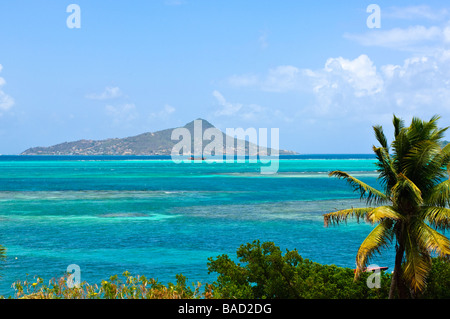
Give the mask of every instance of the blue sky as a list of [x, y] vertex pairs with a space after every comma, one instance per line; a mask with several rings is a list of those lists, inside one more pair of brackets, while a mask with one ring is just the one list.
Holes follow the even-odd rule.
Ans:
[[[180, 126], [196, 118], [205, 118], [222, 130], [228, 128], [280, 128], [280, 148], [306, 153], [370, 153], [375, 142], [371, 126], [382, 124], [389, 137], [392, 133], [391, 120], [394, 113], [408, 121], [414, 116], [429, 118], [435, 114], [441, 114], [440, 126], [450, 126], [450, 6], [447, 1], [272, 1], [156, 0], [138, 1], [70, 0], [23, 0], [0, 2], [0, 154], [17, 154], [32, 146], [46, 146], [73, 140], [132, 136], [145, 132]], [[81, 28], [68, 28], [66, 7], [73, 3], [79, 5], [81, 12]], [[366, 10], [371, 3], [377, 4], [381, 11], [381, 28], [368, 28], [366, 21], [370, 14]]]

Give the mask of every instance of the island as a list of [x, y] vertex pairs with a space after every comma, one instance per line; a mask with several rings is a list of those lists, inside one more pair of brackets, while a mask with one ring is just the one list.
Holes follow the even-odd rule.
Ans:
[[[153, 132], [149, 132], [130, 137], [120, 138], [110, 138], [102, 140], [91, 140], [85, 139], [76, 141], [66, 142], [51, 146], [45, 147], [33, 147], [24, 151], [19, 155], [171, 155], [173, 148], [180, 141], [172, 139], [172, 133], [175, 128], [171, 128]], [[243, 144], [237, 143], [243, 139], [233, 138], [234, 146], [225, 145], [225, 141], [230, 137], [221, 131], [223, 143], [223, 155], [231, 153], [240, 155], [243, 150], [247, 156], [251, 147], [255, 145], [245, 140]], [[186, 129], [194, 136], [194, 127], [195, 121], [200, 122], [203, 134], [208, 129], [216, 127], [205, 119], [198, 119], [188, 123], [182, 127]], [[278, 155], [295, 155], [299, 153], [294, 151], [278, 150]], [[274, 153], [272, 149], [268, 148], [267, 152], [269, 155]], [[193, 148], [189, 153], [184, 155], [189, 155], [194, 154]], [[239, 145], [245, 145], [244, 149], [239, 149]], [[260, 147], [256, 146], [259, 155]], [[203, 147], [208, 143], [204, 142]]]

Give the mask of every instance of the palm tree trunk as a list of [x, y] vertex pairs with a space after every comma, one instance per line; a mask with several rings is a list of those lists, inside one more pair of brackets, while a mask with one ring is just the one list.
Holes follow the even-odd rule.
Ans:
[[394, 272], [392, 278], [389, 294], [389, 299], [395, 299], [395, 294], [396, 290], [400, 299], [406, 299], [410, 298], [409, 290], [407, 288], [403, 280], [402, 271], [402, 265], [403, 257], [405, 250], [403, 243], [398, 243], [396, 246], [396, 252]]
[[397, 285], [397, 267], [395, 267], [394, 270], [391, 281], [391, 284], [389, 294], [389, 299], [394, 299], [395, 297], [395, 292]]

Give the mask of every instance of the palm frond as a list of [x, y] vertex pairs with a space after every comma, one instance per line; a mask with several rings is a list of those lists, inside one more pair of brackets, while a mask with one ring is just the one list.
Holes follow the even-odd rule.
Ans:
[[425, 198], [425, 201], [428, 205], [433, 206], [445, 207], [449, 205], [450, 205], [450, 180], [446, 180], [434, 186], [433, 187], [429, 192], [427, 198]]
[[385, 193], [389, 196], [391, 188], [395, 185], [397, 181], [396, 172], [394, 167], [390, 156], [388, 152], [385, 148], [381, 147], [377, 148], [374, 145], [373, 150], [376, 155], [377, 159], [378, 160], [376, 164], [378, 168], [379, 175], [378, 179], [385, 189]]
[[385, 194], [378, 190], [355, 178], [345, 172], [339, 171], [334, 171], [328, 174], [332, 176], [344, 179], [353, 187], [354, 191], [359, 192], [361, 199], [366, 199], [367, 204], [375, 203], [379, 204], [380, 203], [385, 203], [389, 201], [389, 198]]
[[401, 172], [398, 176], [398, 181], [391, 190], [392, 194], [392, 199], [395, 205], [400, 205], [399, 201], [407, 201], [412, 204], [418, 207], [423, 204], [422, 194], [421, 190], [407, 177], [403, 174]]
[[428, 251], [431, 253], [435, 253], [442, 257], [450, 257], [450, 240], [445, 236], [433, 229], [424, 222], [420, 222], [415, 225], [414, 233], [418, 240], [418, 242], [423, 249]]
[[443, 177], [442, 162], [440, 155], [441, 151], [440, 145], [437, 142], [429, 140], [424, 140], [415, 144], [403, 158], [403, 171], [402, 173], [415, 183], [419, 188], [425, 191], [433, 187], [436, 182]]
[[399, 221], [403, 219], [403, 216], [396, 211], [393, 206], [380, 206], [370, 211], [367, 215], [367, 220], [373, 224], [381, 222], [383, 220]]
[[404, 127], [404, 121], [401, 119], [395, 116], [395, 113], [393, 116], [394, 134], [395, 139], [397, 136]]
[[444, 135], [448, 128], [445, 128], [439, 129], [437, 123], [440, 118], [442, 117], [436, 114], [432, 116], [432, 117], [428, 122], [424, 122], [424, 130], [427, 135], [426, 134], [427, 139], [434, 141], [438, 141], [442, 139]]
[[448, 128], [439, 129], [437, 125], [437, 121], [441, 118], [437, 115], [435, 115], [428, 121], [423, 121], [418, 118], [414, 117], [408, 130], [407, 136], [410, 141], [411, 145], [414, 146], [418, 143], [425, 141], [433, 142], [436, 143], [440, 141], [444, 136], [444, 134]]
[[449, 164], [450, 166], [450, 143], [443, 147], [440, 154], [441, 160], [441, 165], [445, 167], [447, 167], [447, 171], [449, 171], [450, 169]]
[[403, 278], [408, 284], [416, 293], [420, 292], [424, 290], [426, 286], [426, 279], [429, 272], [431, 268], [431, 259], [428, 253], [422, 250], [419, 245], [414, 236], [409, 232], [407, 232], [405, 237], [405, 254], [406, 260], [404, 264], [403, 271]]
[[380, 144], [384, 149], [388, 150], [388, 144], [387, 139], [383, 131], [383, 130], [382, 126], [378, 125], [374, 126], [373, 127], [376, 138]]
[[437, 155], [441, 152], [441, 147], [434, 141], [428, 140], [424, 140], [414, 145], [405, 156], [404, 159], [406, 165], [403, 172], [405, 175], [410, 176], [415, 172], [422, 173], [418, 168], [425, 168], [428, 163]]
[[389, 246], [392, 241], [393, 237], [392, 224], [388, 221], [383, 221], [373, 229], [360, 246], [357, 253], [356, 260], [356, 267], [355, 279], [359, 277], [360, 273], [363, 272], [369, 261], [375, 253], [381, 253], [381, 249], [389, 247]]
[[446, 230], [450, 229], [450, 209], [445, 207], [429, 206], [422, 208], [422, 212], [421, 217], [422, 215], [423, 220], [427, 221], [430, 225], [438, 229]]
[[448, 127], [446, 127], [444, 128], [435, 130], [432, 134], [431, 133], [430, 139], [434, 141], [438, 141], [443, 140], [441, 139], [445, 137], [445, 133], [448, 129]]
[[435, 115], [428, 121], [424, 121], [414, 116], [408, 129], [408, 137], [412, 145], [418, 142], [425, 140], [430, 140], [431, 136], [438, 130], [437, 123], [436, 123], [440, 116]]
[[341, 210], [334, 212], [324, 214], [324, 224], [327, 228], [330, 224], [338, 224], [341, 222], [345, 222], [350, 218], [355, 218], [359, 222], [360, 219], [364, 219], [364, 220], [368, 219], [366, 217], [369, 212], [375, 208], [370, 207], [366, 207], [364, 208], [354, 208]]
[[393, 165], [396, 171], [398, 172], [402, 172], [403, 170], [403, 159], [409, 150], [411, 146], [411, 143], [407, 135], [407, 128], [402, 128], [397, 134], [395, 139], [392, 143], [392, 148], [394, 152], [393, 157]]

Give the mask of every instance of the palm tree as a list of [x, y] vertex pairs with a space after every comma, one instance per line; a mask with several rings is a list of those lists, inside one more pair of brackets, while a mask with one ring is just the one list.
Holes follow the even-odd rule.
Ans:
[[346, 209], [324, 215], [325, 225], [337, 224], [351, 217], [364, 220], [376, 225], [357, 250], [355, 280], [363, 272], [372, 256], [395, 242], [395, 263], [390, 290], [389, 298], [394, 298], [395, 294], [400, 298], [414, 297], [424, 291], [428, 272], [431, 268], [431, 258], [433, 254], [446, 258], [450, 258], [450, 240], [439, 232], [450, 229], [450, 181], [448, 177], [448, 170], [450, 166], [450, 144], [441, 147], [443, 135], [447, 128], [441, 129], [437, 127], [438, 116], [433, 116], [430, 121], [423, 121], [417, 118], [413, 118], [410, 126], [405, 128], [403, 120], [393, 115], [394, 138], [390, 150], [382, 126], [373, 126], [376, 138], [381, 145], [380, 147], [372, 147], [377, 159], [378, 178], [383, 192], [341, 171], [333, 171], [328, 175], [346, 180], [365, 201], [367, 207]]

